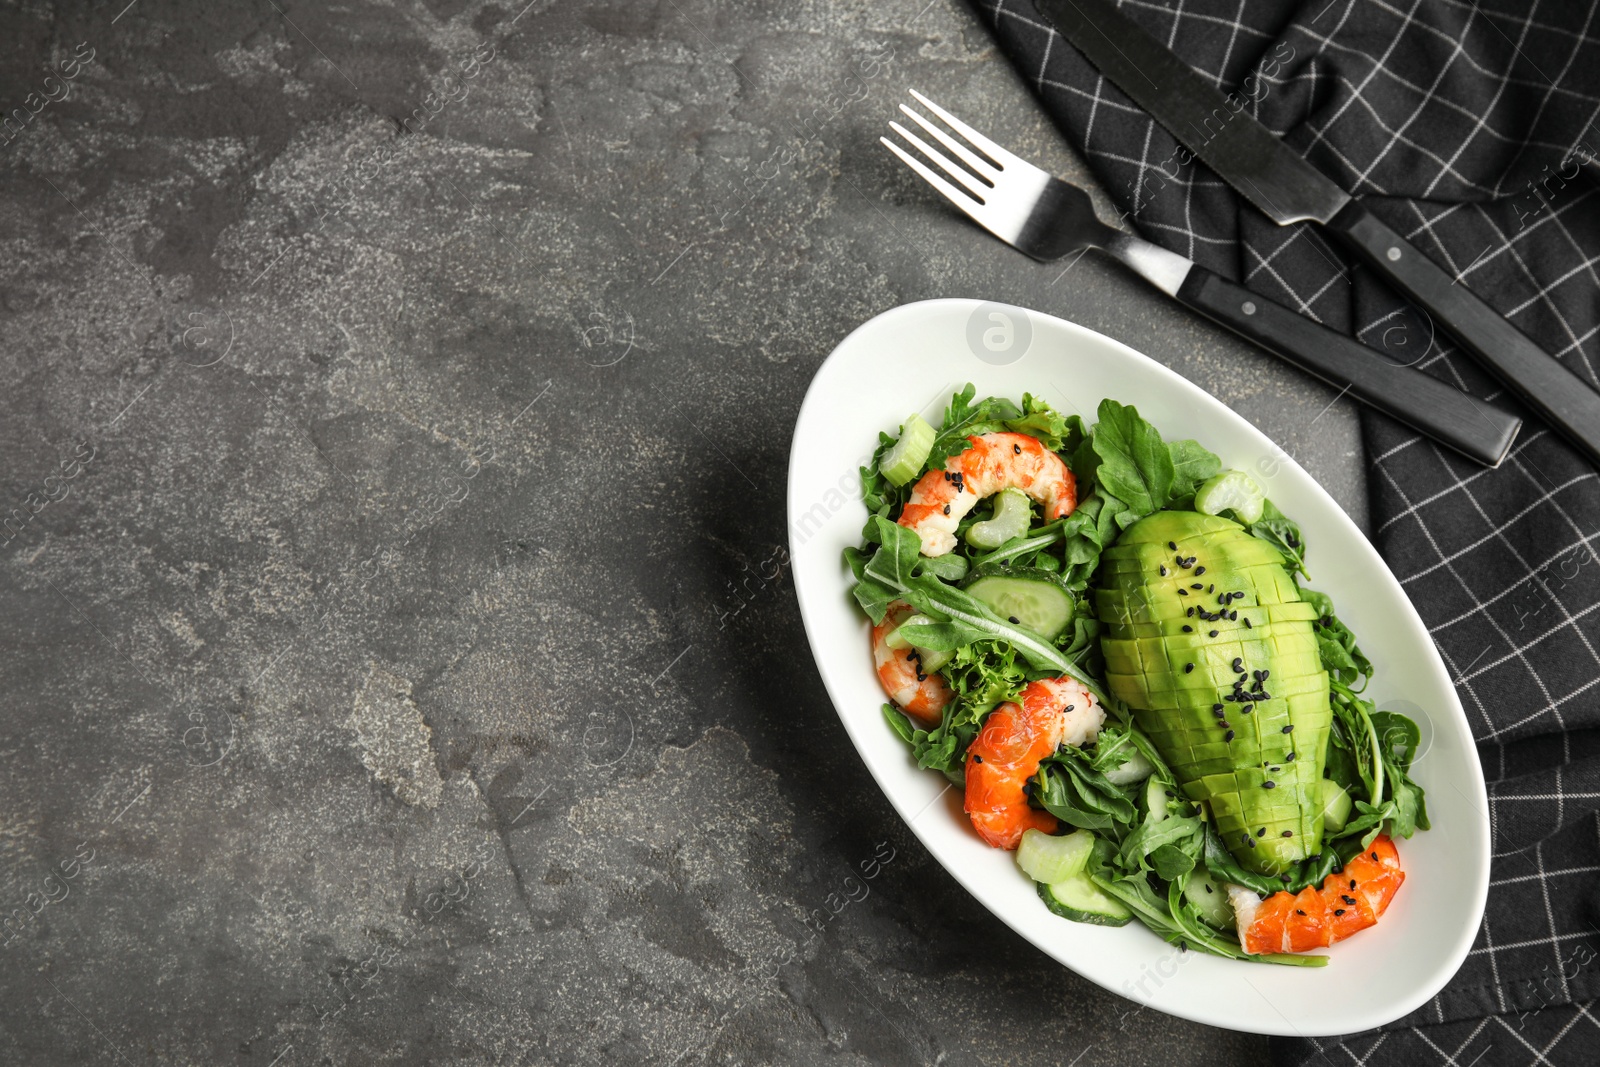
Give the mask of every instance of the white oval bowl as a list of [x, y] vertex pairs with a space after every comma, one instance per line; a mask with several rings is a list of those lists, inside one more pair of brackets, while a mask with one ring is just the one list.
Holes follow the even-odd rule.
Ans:
[[[1487, 895], [1490, 843], [1484, 779], [1463, 709], [1427, 630], [1384, 561], [1335, 501], [1282, 449], [1223, 403], [1162, 365], [1110, 338], [1053, 316], [973, 300], [945, 299], [905, 305], [875, 317], [851, 333], [823, 363], [808, 390], [797, 421], [790, 462], [788, 505], [794, 584], [811, 648], [827, 691], [861, 757], [898, 814], [948, 872], [1002, 921], [1053, 958], [1102, 987], [1163, 1012], [1206, 1024], [1262, 1034], [1311, 1037], [1355, 1033], [1393, 1021], [1423, 1005], [1455, 974], [1474, 940]], [[871, 662], [868, 624], [848, 593], [853, 580], [841, 557], [845, 547], [858, 544], [866, 516], [856, 477], [882, 430], [892, 432], [915, 409], [936, 425], [950, 393], [969, 380], [981, 396], [1035, 394], [1090, 421], [1103, 397], [1134, 405], [1167, 439], [1194, 438], [1220, 456], [1224, 466], [1252, 471], [1275, 503], [1305, 530], [1312, 587], [1330, 594], [1375, 666], [1368, 698], [1421, 716], [1432, 739], [1413, 772], [1426, 791], [1432, 829], [1397, 843], [1407, 879], [1378, 926], [1327, 951], [1330, 965], [1314, 969], [1235, 962], [1176, 949], [1136, 922], [1116, 930], [1069, 922], [1048, 912], [1010, 853], [989, 848], [975, 836], [961, 809], [961, 795], [938, 774], [919, 769], [879, 713], [885, 699]], [[1025, 331], [1032, 334], [1024, 354], [1007, 364]]]

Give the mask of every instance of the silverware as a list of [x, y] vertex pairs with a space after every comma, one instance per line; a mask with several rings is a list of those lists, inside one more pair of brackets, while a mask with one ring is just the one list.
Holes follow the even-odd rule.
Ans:
[[921, 160], [887, 137], [879, 140], [962, 211], [1002, 240], [1035, 259], [1050, 261], [1091, 248], [1101, 249], [1169, 295], [1269, 351], [1480, 463], [1495, 467], [1504, 459], [1521, 425], [1521, 420], [1424, 374], [1389, 361], [1372, 350], [1194, 264], [1190, 260], [1100, 222], [1086, 192], [1019, 158], [913, 89], [912, 96], [943, 123], [942, 127], [904, 103], [899, 109], [940, 147], [935, 147], [897, 121], [890, 128], [921, 154]]
[[1310, 220], [1322, 224], [1400, 291], [1425, 311], [1468, 352], [1591, 461], [1600, 465], [1600, 395], [1397, 233], [1385, 225], [1249, 114], [1237, 96], [1230, 99], [1116, 8], [1115, 0], [1034, 0], [1038, 11], [1111, 82], [1122, 90], [1228, 184], [1279, 225]]

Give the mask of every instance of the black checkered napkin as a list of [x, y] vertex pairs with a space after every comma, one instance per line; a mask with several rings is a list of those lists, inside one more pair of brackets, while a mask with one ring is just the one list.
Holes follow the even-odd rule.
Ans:
[[[1282, 1063], [1600, 1063], [1600, 899], [1600, 482], [1594, 469], [1532, 419], [1501, 470], [1483, 471], [1380, 415], [1364, 413], [1376, 542], [1427, 623], [1459, 687], [1489, 777], [1495, 854], [1488, 911], [1469, 960], [1445, 991], [1415, 1014], [1382, 1030], [1337, 1041], [1275, 1043]], [[1530, 0], [1312, 0], [1303, 4], [1248, 0], [1125, 0], [1122, 9], [1225, 92], [1237, 93], [1250, 112], [1584, 379], [1600, 384], [1600, 191], [1581, 164], [1600, 151], [1600, 17], [1592, 4]], [[1308, 226], [1275, 227], [1198, 163], [1181, 163], [1177, 143], [1050, 28], [1028, 0], [974, 0], [999, 43], [1064, 133], [1146, 237], [1479, 396], [1513, 408], [1498, 386], [1383, 285]]]

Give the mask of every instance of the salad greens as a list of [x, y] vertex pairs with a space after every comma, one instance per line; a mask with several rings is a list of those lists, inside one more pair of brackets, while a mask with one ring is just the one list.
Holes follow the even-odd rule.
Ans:
[[[926, 726], [885, 703], [883, 716], [919, 764], [963, 784], [966, 753], [988, 713], [1036, 679], [1070, 676], [1090, 691], [1109, 717], [1095, 740], [1081, 748], [1064, 746], [1045, 759], [1027, 787], [1031, 803], [1059, 819], [1062, 833], [1088, 831], [1096, 843], [1076, 854], [1087, 876], [1122, 917], [1085, 916], [1083, 921], [1125, 922], [1129, 913], [1168, 941], [1223, 957], [1315, 966], [1326, 956], [1245, 955], [1231, 926], [1231, 907], [1190, 901], [1186, 887], [1208, 879], [1245, 886], [1263, 895], [1317, 885], [1381, 833], [1404, 837], [1429, 826], [1422, 789], [1408, 775], [1421, 738], [1416, 724], [1402, 715], [1380, 711], [1362, 695], [1373, 667], [1325, 594], [1301, 587], [1318, 616], [1312, 625], [1321, 662], [1330, 675], [1333, 714], [1325, 776], [1353, 798], [1353, 810], [1343, 828], [1327, 830], [1321, 851], [1277, 878], [1249, 871], [1223, 845], [1206, 807], [1186, 800], [1171, 769], [1119, 700], [1106, 694], [1099, 624], [1088, 600], [1102, 555], [1132, 523], [1163, 509], [1192, 510], [1197, 489], [1223, 472], [1219, 458], [1194, 440], [1168, 441], [1131, 406], [1104, 400], [1091, 427], [1077, 415], [1063, 416], [1038, 397], [977, 399], [970, 383], [951, 397], [921, 470], [940, 471], [975, 435], [1006, 431], [1030, 434], [1064, 459], [1077, 479], [1078, 504], [1068, 517], [1045, 523], [1032, 505], [1025, 530], [996, 547], [974, 545], [966, 535], [973, 525], [994, 520], [996, 497], [979, 503], [958, 525], [953, 552], [924, 558], [918, 533], [895, 522], [921, 472], [894, 485], [879, 468], [898, 440], [882, 433], [873, 461], [859, 471], [869, 516], [859, 548], [846, 549], [857, 603], [876, 625], [900, 601], [923, 617], [901, 625], [902, 636], [918, 649], [950, 655], [939, 671], [953, 696], [936, 725]], [[997, 612], [967, 589], [987, 576], [1020, 574], [1056, 585], [1077, 602], [1069, 624], [1052, 640]], [[1243, 528], [1283, 552], [1293, 573], [1308, 579], [1301, 528], [1268, 500]], [[1081, 917], [1068, 906], [1056, 907], [1041, 881], [1041, 893], [1058, 913]]]

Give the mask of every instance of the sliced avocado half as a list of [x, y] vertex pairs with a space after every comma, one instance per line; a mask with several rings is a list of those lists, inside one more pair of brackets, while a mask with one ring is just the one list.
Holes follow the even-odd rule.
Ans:
[[1323, 799], [1321, 786], [1331, 719], [1328, 675], [1322, 666], [1313, 626], [1316, 610], [1305, 602], [1279, 551], [1229, 519], [1187, 511], [1161, 511], [1134, 524], [1103, 555], [1092, 600], [1104, 630], [1101, 640], [1110, 691], [1124, 701], [1174, 771], [1185, 795], [1208, 810], [1224, 842], [1241, 864], [1258, 873], [1276, 875], [1321, 850]]

